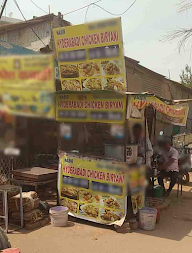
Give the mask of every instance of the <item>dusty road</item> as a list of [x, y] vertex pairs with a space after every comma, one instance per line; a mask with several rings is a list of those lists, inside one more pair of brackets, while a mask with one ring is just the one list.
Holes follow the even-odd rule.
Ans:
[[177, 253], [186, 252], [190, 252], [192, 247], [192, 182], [190, 185], [184, 188], [184, 192], [182, 196], [177, 199], [176, 195], [176, 191], [173, 191], [170, 197], [171, 201], [171, 206], [166, 210], [161, 213], [161, 220], [154, 231], [149, 232], [138, 230], [136, 232], [124, 234], [119, 234], [115, 231], [109, 228], [105, 228], [91, 223], [87, 223], [71, 222], [69, 227], [63, 228], [55, 228], [50, 225], [40, 229], [31, 232], [24, 230], [10, 234], [8, 236], [12, 246], [20, 248], [22, 253], [67, 253], [65, 252], [74, 253], [79, 252], [84, 253], [95, 252], [100, 253], [133, 252], [139, 252], [168, 253], [172, 252]]

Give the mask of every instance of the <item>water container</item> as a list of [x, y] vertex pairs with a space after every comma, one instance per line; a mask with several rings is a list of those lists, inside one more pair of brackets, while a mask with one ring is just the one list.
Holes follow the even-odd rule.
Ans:
[[140, 228], [145, 229], [143, 230], [148, 230], [148, 231], [156, 229], [155, 228], [156, 221], [157, 215], [157, 209], [145, 207], [143, 208], [139, 211], [139, 224]]
[[52, 226], [58, 227], [62, 227], [67, 226], [68, 218], [68, 208], [63, 206], [58, 206], [50, 208], [49, 213], [50, 213], [51, 221]]
[[164, 190], [162, 186], [158, 185], [156, 185], [155, 187], [154, 185], [153, 192], [153, 196], [158, 198], [162, 198], [163, 196], [163, 192]]

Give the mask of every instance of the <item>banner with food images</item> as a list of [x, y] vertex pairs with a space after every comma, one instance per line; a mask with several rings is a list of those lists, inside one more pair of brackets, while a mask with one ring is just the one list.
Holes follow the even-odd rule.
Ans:
[[59, 65], [62, 90], [74, 90], [78, 91], [85, 90], [111, 90], [126, 91], [125, 67], [122, 37], [121, 18], [115, 18], [108, 20], [100, 21], [92, 23], [87, 23], [80, 25], [62, 27], [54, 29], [54, 36], [58, 61]]
[[62, 122], [91, 122], [112, 123], [116, 123], [120, 124], [125, 122], [126, 114], [126, 95], [113, 92], [112, 94], [108, 94], [109, 92], [102, 92], [101, 94], [95, 91], [94, 93], [73, 93], [69, 92], [56, 94], [56, 120]]
[[20, 115], [40, 117], [51, 118], [55, 118], [55, 103], [54, 94], [55, 90], [54, 73], [54, 61], [52, 55], [24, 55], [20, 56], [8, 56], [0, 58], [0, 102], [2, 110], [11, 114]]
[[187, 121], [189, 107], [187, 103], [181, 103], [183, 104], [177, 103], [169, 103], [158, 98], [153, 95], [131, 95], [129, 98], [128, 108], [127, 113], [127, 119], [142, 119], [144, 116], [144, 109], [148, 106], [152, 105], [154, 109], [162, 113], [166, 122], [176, 125], [185, 126], [186, 124], [186, 119]]
[[145, 196], [145, 188], [146, 184], [145, 179], [145, 165], [138, 166], [134, 165], [135, 166], [130, 166], [128, 171], [127, 171], [129, 182], [129, 189], [131, 197], [133, 213], [136, 214], [137, 214], [138, 211], [143, 208], [144, 204]]
[[59, 186], [60, 204], [69, 207], [69, 215], [79, 218], [103, 224], [110, 225], [115, 224], [120, 226], [123, 224], [126, 214], [127, 203], [126, 200], [126, 177], [124, 173], [126, 164], [120, 163], [115, 163], [108, 161], [93, 159], [82, 157], [77, 157], [66, 154], [60, 158], [60, 182]]

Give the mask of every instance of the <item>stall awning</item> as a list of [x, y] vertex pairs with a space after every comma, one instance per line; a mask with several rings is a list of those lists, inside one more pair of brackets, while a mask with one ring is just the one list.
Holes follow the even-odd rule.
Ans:
[[148, 106], [153, 106], [153, 108], [163, 114], [164, 118], [165, 121], [172, 124], [181, 126], [185, 126], [188, 115], [189, 108], [188, 103], [192, 102], [192, 99], [176, 100], [168, 100], [157, 96], [153, 94], [147, 93], [136, 94], [127, 92], [126, 94], [129, 96], [129, 101], [127, 113], [127, 119], [135, 118], [136, 119], [140, 119], [143, 117], [143, 113], [144, 109]]

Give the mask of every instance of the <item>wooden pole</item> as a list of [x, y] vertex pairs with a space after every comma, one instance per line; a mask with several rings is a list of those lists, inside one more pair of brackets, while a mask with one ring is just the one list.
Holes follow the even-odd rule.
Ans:
[[127, 147], [128, 133], [128, 128], [127, 123], [128, 125], [127, 117], [128, 103], [128, 95], [126, 95], [126, 110], [125, 108], [126, 112], [125, 118], [124, 131], [124, 162], [128, 161], [127, 160]]
[[145, 128], [144, 126], [145, 132], [145, 165], [146, 163], [146, 152], [147, 142], [146, 137], [147, 139], [146, 131], [147, 133], [147, 124], [146, 111], [146, 107], [145, 110], [144, 114], [145, 120], [144, 119], [145, 123]]

